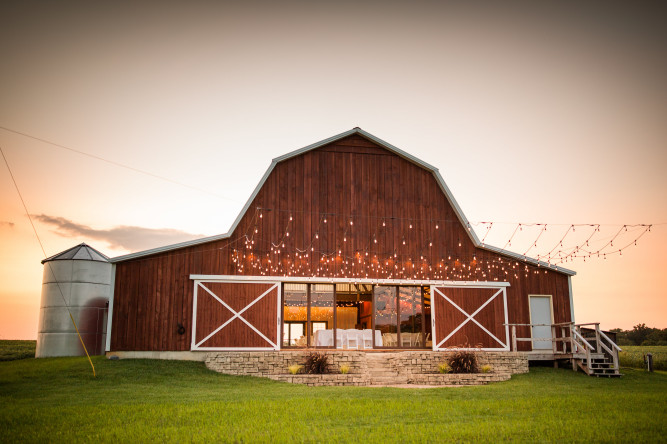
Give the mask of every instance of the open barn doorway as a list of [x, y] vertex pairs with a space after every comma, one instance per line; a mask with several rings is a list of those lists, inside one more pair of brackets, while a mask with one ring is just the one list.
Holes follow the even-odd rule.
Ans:
[[374, 286], [374, 330], [381, 332], [382, 344], [376, 344], [376, 348], [391, 348], [408, 349], [431, 348], [431, 313], [430, 288], [422, 286], [407, 286]]

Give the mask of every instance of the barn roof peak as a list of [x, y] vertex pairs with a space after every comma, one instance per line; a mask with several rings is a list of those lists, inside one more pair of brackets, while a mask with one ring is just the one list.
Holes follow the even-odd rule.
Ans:
[[[437, 168], [415, 157], [408, 153], [369, 133], [357, 126], [352, 129], [304, 147], [285, 154], [273, 159], [274, 164], [280, 162], [340, 140], [353, 135], [358, 135], [415, 164], [432, 172], [438, 172]], [[447, 197], [453, 200], [453, 196], [449, 195]]]

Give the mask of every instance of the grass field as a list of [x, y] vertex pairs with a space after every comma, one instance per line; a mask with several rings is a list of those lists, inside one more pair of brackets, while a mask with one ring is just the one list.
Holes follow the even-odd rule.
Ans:
[[131, 360], [112, 361], [95, 356], [98, 378], [93, 378], [86, 358], [25, 359], [0, 363], [0, 440], [4, 442], [268, 442], [303, 441], [431, 442], [436, 441], [595, 442], [604, 441], [655, 442], [664, 440], [667, 432], [667, 414], [664, 407], [667, 394], [667, 374], [628, 370], [621, 379], [596, 379], [564, 369], [534, 368], [529, 374], [514, 376], [511, 381], [476, 387], [424, 389], [307, 387], [248, 377], [235, 377], [209, 372], [202, 363], [169, 361]]
[[36, 341], [32, 340], [0, 340], [0, 361], [5, 361], [30, 358], [34, 358], [35, 356]]
[[622, 352], [618, 354], [621, 367], [640, 368], [645, 368], [644, 359], [644, 353], [652, 353], [655, 370], [667, 370], [667, 346], [622, 346]]

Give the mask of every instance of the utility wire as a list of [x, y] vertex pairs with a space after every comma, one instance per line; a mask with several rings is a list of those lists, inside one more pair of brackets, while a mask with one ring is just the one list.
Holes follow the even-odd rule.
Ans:
[[[54, 272], [50, 261], [46, 262], [53, 277], [56, 282], [58, 289], [76, 331], [93, 371], [93, 376], [96, 377], [95, 368], [93, 364], [84, 342], [63, 293], [59, 280]], [[14, 177], [7, 159], [0, 145], [0, 152], [6, 165], [13, 183], [15, 187], [27, 216], [46, 260], [47, 256], [41, 240], [28, 210], [17, 183]]]
[[0, 126], [0, 129], [19, 135], [39, 141], [46, 144], [97, 160], [119, 167], [127, 169], [131, 171], [146, 175], [164, 181], [191, 189], [214, 196], [221, 199], [232, 201], [238, 203], [242, 203], [234, 199], [197, 187], [190, 185], [162, 176], [140, 169], [111, 160], [79, 150], [28, 134], [8, 128]]

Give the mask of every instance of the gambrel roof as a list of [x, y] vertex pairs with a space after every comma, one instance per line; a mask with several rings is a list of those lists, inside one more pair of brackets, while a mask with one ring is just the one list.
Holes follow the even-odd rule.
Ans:
[[273, 159], [269, 167], [227, 233], [160, 247], [116, 257], [109, 260], [114, 263], [200, 244], [229, 238], [235, 230], [245, 214], [277, 164], [300, 155], [353, 135], [358, 135], [397, 155], [406, 160], [428, 171], [432, 174], [458, 218], [473, 243], [475, 247], [506, 256], [528, 263], [545, 267], [554, 271], [558, 271], [568, 275], [576, 275], [574, 271], [560, 267], [486, 244], [482, 244], [456, 201], [437, 168], [413, 156], [357, 127]]

